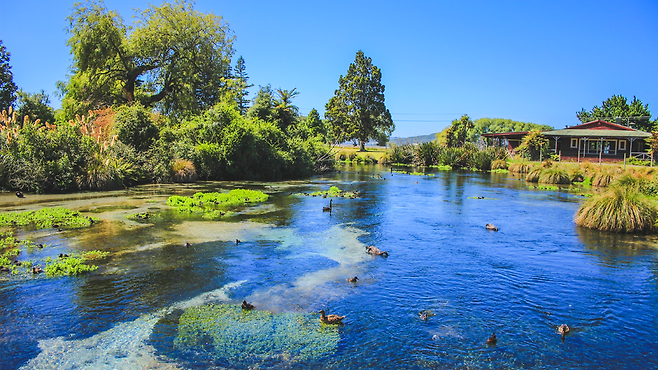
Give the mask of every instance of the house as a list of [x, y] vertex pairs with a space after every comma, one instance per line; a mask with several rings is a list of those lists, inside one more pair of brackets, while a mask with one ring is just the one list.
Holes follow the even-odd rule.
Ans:
[[[562, 160], [579, 160], [586, 159], [607, 162], [619, 161], [631, 157], [648, 158], [647, 152], [649, 148], [646, 140], [652, 137], [651, 133], [633, 129], [629, 127], [601, 120], [597, 120], [578, 125], [550, 131], [543, 131], [542, 135], [549, 140], [549, 147], [552, 152], [559, 154]], [[510, 133], [491, 133], [480, 135], [494, 145], [506, 146], [512, 154], [520, 144], [527, 132], [512, 132]]]

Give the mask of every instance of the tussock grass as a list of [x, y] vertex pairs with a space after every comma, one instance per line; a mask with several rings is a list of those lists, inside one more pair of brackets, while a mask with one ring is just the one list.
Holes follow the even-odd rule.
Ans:
[[492, 161], [491, 166], [491, 170], [507, 170], [508, 168], [508, 164], [506, 160], [502, 159], [498, 160], [496, 160]]
[[605, 187], [609, 185], [609, 184], [613, 182], [615, 177], [613, 173], [607, 171], [605, 172], [599, 172], [593, 177], [592, 182], [592, 186], [601, 187]]
[[529, 182], [535, 183], [539, 182], [539, 179], [543, 170], [541, 169], [543, 168], [535, 168], [530, 170], [526, 176], [526, 181]]
[[657, 211], [655, 202], [640, 193], [636, 188], [619, 185], [610, 187], [604, 194], [588, 199], [578, 211], [574, 220], [577, 225], [593, 229], [621, 233], [647, 233], [655, 230]]
[[551, 168], [542, 171], [539, 177], [539, 182], [549, 184], [570, 184], [571, 180], [567, 174], [566, 171], [560, 168], [555, 167]]
[[530, 163], [524, 162], [514, 162], [510, 164], [508, 168], [510, 172], [517, 173], [528, 173], [530, 170], [532, 166]]

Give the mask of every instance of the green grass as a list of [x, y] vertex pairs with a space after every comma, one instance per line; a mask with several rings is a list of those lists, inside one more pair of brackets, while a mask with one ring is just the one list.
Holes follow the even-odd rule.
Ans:
[[0, 213], [0, 226], [34, 226], [39, 229], [58, 227], [71, 228], [77, 228], [88, 227], [100, 219], [93, 217], [84, 216], [79, 212], [70, 210], [62, 207], [50, 208], [46, 207], [36, 211], [10, 212]]

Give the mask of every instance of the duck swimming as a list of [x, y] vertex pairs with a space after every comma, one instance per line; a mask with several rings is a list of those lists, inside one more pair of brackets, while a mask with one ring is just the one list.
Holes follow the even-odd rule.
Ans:
[[331, 212], [332, 210], [332, 203], [333, 199], [330, 199], [330, 202], [328, 207], [323, 207], [323, 212]]
[[561, 333], [561, 335], [564, 340], [565, 335], [569, 332], [570, 332], [570, 329], [567, 324], [563, 324], [559, 326], [557, 330], [560, 335]]
[[320, 319], [322, 323], [329, 324], [342, 324], [342, 319], [343, 319], [347, 316], [341, 316], [332, 314], [330, 315], [326, 315], [324, 310], [320, 310], [319, 313], [321, 314], [321, 318]]
[[255, 309], [255, 306], [249, 303], [245, 300], [243, 300], [242, 305], [242, 309], [245, 310], [251, 310]]
[[18, 191], [15, 193], [18, 198], [24, 198], [24, 194], [22, 192]]
[[377, 247], [373, 246], [365, 246], [367, 253], [374, 255], [380, 255], [386, 257], [388, 257], [388, 252], [379, 250]]
[[497, 343], [497, 338], [495, 333], [494, 333], [486, 340], [486, 344], [493, 345]]
[[498, 228], [496, 227], [492, 224], [489, 223], [485, 225], [485, 227], [487, 230], [498, 231]]
[[351, 278], [348, 278], [347, 281], [349, 282], [356, 283], [358, 279], [358, 278], [359, 277], [355, 276]]

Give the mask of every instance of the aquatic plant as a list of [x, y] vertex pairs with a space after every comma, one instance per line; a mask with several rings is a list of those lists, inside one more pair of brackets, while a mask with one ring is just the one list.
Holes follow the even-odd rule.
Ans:
[[253, 203], [264, 202], [270, 197], [261, 191], [244, 189], [235, 189], [225, 193], [220, 193], [216, 192], [208, 193], [197, 192], [192, 197], [174, 196], [169, 197], [167, 203], [168, 205], [176, 208], [179, 212], [194, 213], [211, 213], [220, 215], [223, 211], [214, 212], [217, 207], [243, 206], [249, 203]]
[[297, 195], [313, 196], [315, 197], [319, 196], [334, 197], [343, 197], [353, 199], [357, 197], [357, 192], [344, 191], [339, 188], [335, 186], [331, 186], [329, 190], [323, 191], [318, 191], [310, 193], [298, 193]]
[[510, 173], [510, 171], [506, 169], [494, 169], [489, 172], [493, 173]]
[[431, 168], [435, 168], [441, 171], [448, 171], [452, 170], [452, 167], [449, 165], [433, 165], [429, 167]]
[[49, 257], [44, 260], [46, 266], [44, 270], [47, 277], [75, 276], [83, 273], [97, 270], [98, 266], [84, 263], [88, 261], [104, 258], [108, 256], [110, 252], [98, 251], [90, 251], [83, 254], [79, 257], [73, 256], [65, 257], [61, 257], [54, 259]]
[[62, 207], [50, 208], [46, 207], [36, 211], [10, 212], [0, 213], [0, 226], [25, 226], [30, 225], [40, 229], [57, 227], [76, 228], [88, 227], [100, 219], [94, 217], [84, 216], [79, 212], [70, 210]]
[[322, 325], [318, 316], [299, 313], [288, 313], [274, 314], [267, 311], [257, 310], [243, 311], [239, 304], [211, 304], [186, 309], [179, 320], [178, 334], [174, 341], [174, 345], [179, 348], [189, 348], [196, 351], [203, 348], [208, 348], [208, 344], [212, 344], [211, 356], [233, 362], [253, 363], [254, 360], [265, 360], [281, 356], [285, 356], [295, 360], [307, 360], [329, 355], [336, 351], [340, 335], [336, 325]]
[[590, 198], [579, 209], [575, 217], [575, 223], [580, 226], [595, 229], [620, 233], [646, 233], [654, 230], [656, 221], [657, 211], [655, 202], [651, 200], [632, 187], [613, 186], [607, 191], [601, 195]]

